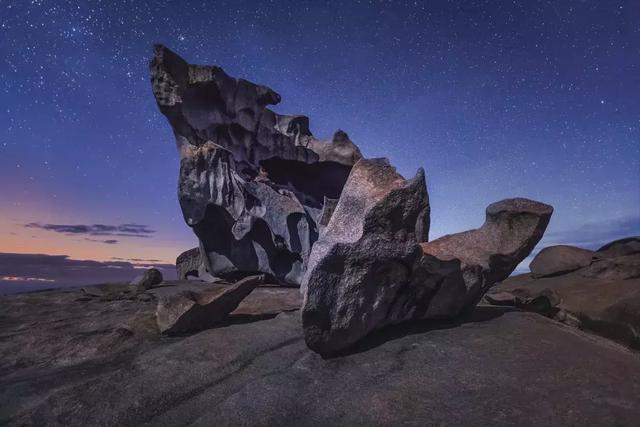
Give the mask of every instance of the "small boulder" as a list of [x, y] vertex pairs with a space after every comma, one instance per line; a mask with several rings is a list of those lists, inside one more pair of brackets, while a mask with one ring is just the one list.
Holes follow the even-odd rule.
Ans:
[[530, 264], [529, 267], [534, 278], [549, 277], [564, 274], [589, 266], [593, 260], [598, 259], [598, 254], [594, 251], [566, 245], [558, 245], [556, 246], [550, 246], [545, 248], [536, 255]]
[[190, 277], [199, 277], [201, 269], [204, 268], [204, 260], [201, 254], [199, 246], [181, 253], [176, 260], [176, 268], [178, 280], [186, 280]]
[[597, 251], [602, 257], [606, 257], [608, 258], [624, 256], [633, 254], [640, 253], [640, 236], [634, 236], [613, 241], [601, 247]]
[[159, 298], [156, 314], [156, 321], [161, 332], [170, 335], [201, 330], [208, 328], [225, 319], [229, 314], [235, 310], [245, 297], [249, 295], [256, 287], [265, 282], [266, 275], [247, 277], [221, 291], [205, 291], [201, 292], [193, 291], [184, 291], [174, 295]]
[[154, 268], [150, 268], [142, 275], [135, 278], [130, 284], [137, 287], [138, 291], [142, 292], [152, 288], [154, 286], [160, 284], [163, 280], [162, 273], [158, 269]]
[[530, 252], [542, 236], [552, 213], [552, 206], [525, 199], [511, 199], [492, 204], [487, 209], [487, 220], [480, 229], [443, 237], [426, 244], [429, 227], [429, 206], [423, 170], [419, 170], [415, 178], [406, 181], [385, 159], [359, 160], [352, 170], [333, 214], [322, 235], [313, 247], [302, 287], [304, 298], [302, 316], [305, 341], [311, 349], [322, 354], [340, 353], [375, 329], [412, 320], [454, 318], [466, 308], [473, 307], [492, 284], [507, 277]]
[[493, 293], [487, 293], [483, 298], [490, 304], [498, 306], [515, 306], [517, 302], [517, 297], [513, 293], [509, 292], [497, 292]]

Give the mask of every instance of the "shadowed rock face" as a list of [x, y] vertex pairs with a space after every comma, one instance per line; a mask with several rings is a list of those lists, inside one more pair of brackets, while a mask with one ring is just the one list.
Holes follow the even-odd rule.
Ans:
[[265, 107], [280, 102], [280, 95], [268, 87], [231, 77], [218, 67], [191, 65], [165, 47], [157, 45], [150, 65], [152, 89], [159, 108], [172, 126], [181, 158], [178, 196], [185, 220], [193, 229], [199, 240], [205, 266], [197, 270], [208, 272], [215, 276], [238, 273], [262, 272], [270, 274], [285, 283], [300, 284], [310, 250], [318, 235], [318, 222], [326, 200], [334, 200], [339, 197], [352, 165], [363, 156], [344, 131], [338, 131], [330, 142], [318, 140], [310, 133], [308, 117], [279, 115]]
[[424, 174], [421, 168], [414, 179], [405, 181], [385, 159], [359, 160], [353, 168], [342, 195], [323, 234], [313, 248], [304, 282], [303, 324], [306, 341], [310, 348], [321, 353], [333, 353], [348, 347], [373, 330], [383, 325], [406, 319], [407, 315], [416, 305], [407, 305], [403, 295], [414, 292], [415, 286], [425, 291], [416, 292], [412, 301], [418, 304], [431, 293], [435, 280], [425, 281], [419, 266], [421, 253], [418, 241], [427, 240], [429, 225], [429, 205]]
[[251, 276], [245, 278], [217, 293], [204, 291], [204, 292], [185, 291], [165, 298], [160, 297], [156, 313], [156, 319], [160, 332], [168, 334], [177, 334], [205, 329], [212, 326], [226, 318], [231, 312], [235, 310], [245, 297], [259, 285], [265, 282], [265, 276]]
[[526, 258], [543, 236], [554, 209], [550, 205], [523, 198], [514, 198], [500, 201], [487, 206], [485, 223], [478, 229], [444, 236], [436, 240], [421, 245], [425, 254], [433, 256], [441, 260], [459, 260], [467, 295], [463, 298], [465, 307], [474, 306], [492, 285], [509, 277], [519, 263]]
[[511, 199], [492, 204], [487, 209], [487, 219], [482, 228], [444, 237], [426, 244], [429, 226], [429, 206], [423, 170], [413, 180], [404, 180], [385, 160], [360, 160], [354, 167], [326, 229], [313, 248], [302, 288], [304, 299], [302, 315], [305, 340], [310, 348], [322, 354], [338, 353], [348, 348], [372, 331], [387, 325], [420, 319], [454, 318], [475, 305], [492, 284], [507, 277], [530, 252], [542, 236], [552, 213], [551, 206], [525, 199]]

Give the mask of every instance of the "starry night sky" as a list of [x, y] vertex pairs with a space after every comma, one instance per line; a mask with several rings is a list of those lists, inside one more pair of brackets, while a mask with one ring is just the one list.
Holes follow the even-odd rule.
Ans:
[[[620, 237], [640, 234], [640, 3], [636, 1], [431, 1], [427, 2], [355, 1], [15, 1], [0, 0], [0, 124], [0, 252], [57, 255], [101, 261], [101, 266], [173, 262], [178, 253], [198, 243], [182, 218], [176, 196], [178, 159], [171, 129], [156, 107], [149, 84], [148, 65], [154, 43], [163, 43], [192, 63], [220, 65], [231, 75], [269, 86], [283, 96], [276, 112], [309, 115], [314, 135], [327, 138], [338, 128], [345, 130], [367, 157], [388, 157], [406, 177], [422, 165], [426, 170], [432, 208], [432, 238], [480, 226], [487, 204], [506, 197], [523, 196], [553, 204], [555, 213], [542, 245], [564, 242], [590, 248]], [[1, 272], [0, 277], [28, 273]], [[33, 279], [43, 276], [34, 266]]]

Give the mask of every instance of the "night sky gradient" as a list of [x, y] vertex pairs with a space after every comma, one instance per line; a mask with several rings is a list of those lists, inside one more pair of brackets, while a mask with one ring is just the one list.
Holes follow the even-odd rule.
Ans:
[[[18, 257], [7, 253], [58, 255], [53, 265], [76, 265], [71, 260], [97, 260], [101, 273], [126, 262], [129, 268], [151, 259], [162, 265], [173, 262], [177, 254], [198, 244], [182, 218], [176, 196], [178, 159], [171, 128], [156, 107], [149, 83], [148, 63], [154, 42], [166, 45], [192, 63], [220, 65], [229, 74], [269, 86], [282, 95], [283, 102], [273, 109], [279, 113], [308, 115], [316, 137], [328, 137], [338, 128], [345, 130], [367, 157], [388, 157], [404, 176], [412, 176], [420, 165], [426, 170], [432, 209], [431, 238], [480, 226], [486, 205], [506, 197], [524, 196], [552, 204], [556, 210], [542, 245], [564, 243], [593, 248], [616, 238], [640, 234], [640, 1], [438, 1], [420, 2], [344, 1], [0, 1], [0, 224], [0, 278], [12, 277], [12, 283], [43, 278], [47, 257]], [[86, 274], [73, 280], [91, 280], [95, 271], [86, 266]], [[30, 272], [16, 265], [23, 258], [32, 263]], [[66, 284], [64, 275], [55, 276], [56, 285]]]

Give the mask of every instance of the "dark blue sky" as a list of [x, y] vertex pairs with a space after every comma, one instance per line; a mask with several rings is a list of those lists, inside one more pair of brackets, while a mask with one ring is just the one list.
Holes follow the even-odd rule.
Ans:
[[[556, 210], [544, 243], [574, 243], [589, 247], [626, 235], [640, 234], [640, 3], [636, 1], [431, 1], [427, 2], [211, 1], [0, 1], [0, 6], [0, 124], [0, 252], [63, 254], [85, 259], [138, 258], [172, 261], [177, 253], [197, 243], [182, 219], [176, 195], [178, 159], [169, 125], [157, 110], [150, 89], [147, 66], [153, 42], [165, 44], [193, 63], [221, 65], [229, 74], [269, 86], [281, 94], [284, 101], [274, 109], [279, 112], [308, 114], [314, 135], [325, 138], [341, 127], [368, 157], [386, 156], [407, 176], [423, 165], [426, 170], [432, 206], [432, 237], [481, 225], [486, 205], [505, 197], [525, 196], [552, 204]], [[143, 225], [154, 232], [138, 236], [96, 236], [90, 233], [69, 233], [48, 225]]]

